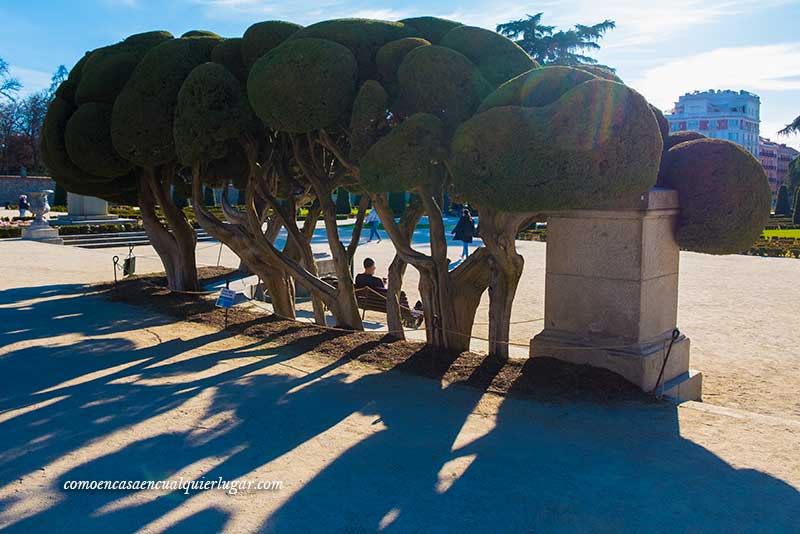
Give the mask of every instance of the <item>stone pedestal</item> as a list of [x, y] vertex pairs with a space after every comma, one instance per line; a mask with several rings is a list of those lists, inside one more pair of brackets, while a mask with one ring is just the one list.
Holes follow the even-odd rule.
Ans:
[[[531, 340], [531, 357], [543, 356], [610, 369], [650, 393], [655, 388], [677, 319], [679, 249], [674, 237], [678, 211], [677, 191], [654, 188], [628, 209], [578, 210], [548, 214], [545, 305], [545, 330]], [[687, 400], [700, 399], [702, 375], [689, 369], [689, 339], [682, 335], [674, 341], [658, 390], [665, 395]]]
[[95, 222], [104, 223], [118, 219], [118, 215], [108, 214], [108, 203], [104, 200], [94, 197], [68, 193], [67, 203], [68, 207], [68, 215], [59, 218], [59, 222], [79, 222], [84, 223]]

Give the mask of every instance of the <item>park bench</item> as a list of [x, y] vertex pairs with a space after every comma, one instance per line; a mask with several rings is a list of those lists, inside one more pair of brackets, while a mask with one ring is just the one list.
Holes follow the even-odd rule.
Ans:
[[[362, 287], [355, 290], [358, 307], [362, 310], [362, 321], [367, 310], [383, 313], [387, 313], [387, 298], [385, 293], [369, 287]], [[422, 322], [424, 318], [422, 310], [417, 310], [410, 307], [406, 294], [401, 290], [399, 300], [401, 315], [401, 321], [403, 326], [411, 328], [418, 328]]]
[[[360, 288], [356, 288], [355, 292], [358, 308], [362, 310], [362, 321], [367, 310], [387, 314], [387, 300], [386, 293], [369, 287], [364, 287]], [[422, 309], [411, 309], [405, 292], [401, 291], [399, 300], [401, 315], [401, 321], [404, 327], [411, 328], [418, 328], [422, 323], [424, 319], [424, 315]], [[334, 276], [327, 275], [320, 277], [325, 281], [335, 287], [338, 287], [338, 279]]]

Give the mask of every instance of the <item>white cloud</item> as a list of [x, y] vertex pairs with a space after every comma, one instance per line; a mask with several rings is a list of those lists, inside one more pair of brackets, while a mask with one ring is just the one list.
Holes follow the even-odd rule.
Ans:
[[670, 108], [678, 96], [688, 91], [710, 89], [746, 89], [757, 93], [761, 91], [781, 91], [800, 90], [800, 42], [760, 46], [725, 48], [720, 48], [688, 57], [672, 60], [658, 66], [645, 70], [640, 78], [628, 82], [640, 92], [652, 103], [662, 109]]
[[10, 76], [18, 79], [23, 84], [19, 95], [24, 96], [49, 87], [51, 83], [52, 73], [48, 73], [32, 69], [21, 67], [16, 67], [12, 65], [9, 69]]

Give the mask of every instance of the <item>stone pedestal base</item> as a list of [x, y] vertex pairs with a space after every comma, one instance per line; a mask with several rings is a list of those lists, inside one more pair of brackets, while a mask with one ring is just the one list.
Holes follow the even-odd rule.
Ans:
[[664, 341], [656, 343], [619, 346], [620, 339], [599, 340], [578, 339], [568, 332], [545, 330], [531, 340], [531, 355], [550, 357], [576, 364], [584, 364], [607, 369], [620, 375], [641, 388], [645, 392], [668, 396], [684, 400], [697, 400], [701, 399], [702, 383], [702, 374], [689, 368], [690, 339], [682, 335], [674, 342], [665, 366], [663, 375], [657, 391], [656, 384], [669, 347], [669, 335], [665, 335]]
[[[679, 248], [673, 235], [679, 211], [677, 191], [653, 188], [632, 206], [616, 209], [578, 210], [549, 214], [546, 264], [545, 329], [531, 341], [531, 357], [547, 356], [579, 364], [586, 364], [611, 370], [648, 392], [654, 391], [677, 318]], [[664, 393], [688, 400], [700, 399], [701, 376], [689, 370], [689, 340], [681, 335], [673, 346], [658, 388]]]
[[22, 229], [22, 238], [28, 240], [40, 241], [40, 242], [63, 245], [63, 241], [59, 236], [58, 230], [47, 225], [32, 225], [29, 227]]
[[101, 222], [111, 221], [118, 219], [118, 215], [108, 214], [108, 202], [98, 198], [72, 193], [68, 193], [67, 201], [68, 207], [68, 214], [59, 218], [59, 222]]

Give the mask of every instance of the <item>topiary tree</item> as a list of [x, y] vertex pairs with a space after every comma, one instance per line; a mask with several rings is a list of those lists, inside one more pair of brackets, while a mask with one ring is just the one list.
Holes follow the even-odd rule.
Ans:
[[778, 190], [774, 214], [775, 212], [775, 216], [784, 217], [791, 215], [791, 209], [789, 201], [789, 194], [788, 189], [785, 185], [781, 185]]
[[[358, 241], [357, 235], [363, 220], [362, 210], [351, 242], [346, 249], [339, 240], [333, 191], [341, 185], [344, 176], [329, 151], [322, 148], [320, 136], [322, 127], [337, 127], [339, 118], [350, 109], [355, 91], [356, 65], [351, 51], [335, 42], [311, 38], [280, 42], [273, 37], [271, 47], [256, 61], [248, 75], [247, 98], [233, 75], [222, 65], [201, 65], [186, 79], [180, 93], [174, 135], [181, 162], [192, 167], [194, 188], [217, 177], [242, 177], [240, 186], [247, 189], [244, 211], [238, 211], [228, 204], [223, 182], [223, 209], [229, 224], [223, 224], [205, 210], [200, 210], [198, 220], [203, 227], [237, 252], [250, 269], [267, 282], [276, 313], [294, 317], [293, 278], [312, 293], [316, 320], [324, 325], [324, 306], [329, 307], [339, 325], [354, 328], [361, 326], [350, 277], [349, 263]], [[318, 277], [310, 243], [317, 219], [323, 212], [340, 282], [336, 288]], [[297, 227], [296, 214], [298, 206], [314, 201], [302, 229]], [[283, 251], [274, 247], [274, 239], [282, 225], [287, 229], [288, 239]], [[252, 43], [253, 33], [249, 30], [243, 42], [243, 51]], [[233, 170], [231, 158], [243, 164], [244, 170]], [[265, 233], [260, 230], [266, 217], [270, 222]], [[257, 28], [261, 31], [275, 25], [263, 24]], [[350, 72], [349, 76], [336, 78], [340, 72]], [[260, 121], [245, 118], [256, 114]], [[335, 137], [324, 132], [328, 142]]]
[[523, 259], [515, 250], [516, 233], [542, 211], [588, 208], [628, 202], [655, 184], [663, 145], [658, 123], [649, 105], [641, 95], [621, 84], [597, 77], [587, 72], [564, 67], [545, 67], [527, 73], [504, 84], [485, 100], [478, 113], [459, 128], [452, 140], [450, 165], [454, 178], [454, 189], [480, 212], [481, 237], [492, 258], [492, 276], [490, 288], [490, 352], [507, 357], [511, 307], [523, 266]]
[[676, 236], [679, 246], [685, 250], [714, 254], [726, 254], [739, 253], [750, 247], [760, 235], [769, 217], [771, 194], [766, 175], [758, 160], [740, 146], [731, 142], [714, 139], [699, 139], [677, 144], [666, 153], [661, 182], [678, 191], [680, 202], [680, 216]]
[[[183, 212], [172, 200], [170, 189], [177, 181], [180, 167], [173, 137], [173, 124], [179, 91], [185, 79], [196, 66], [209, 61], [213, 50], [222, 41], [220, 37], [203, 32], [190, 32], [189, 36], [165, 41], [150, 49], [135, 69], [114, 103], [111, 119], [111, 135], [114, 148], [122, 157], [136, 166], [139, 176], [140, 205], [143, 223], [153, 245], [164, 263], [169, 285], [172, 289], [191, 291], [197, 290], [197, 273], [195, 257], [196, 233]], [[165, 223], [157, 217], [154, 208], [160, 206]]]

